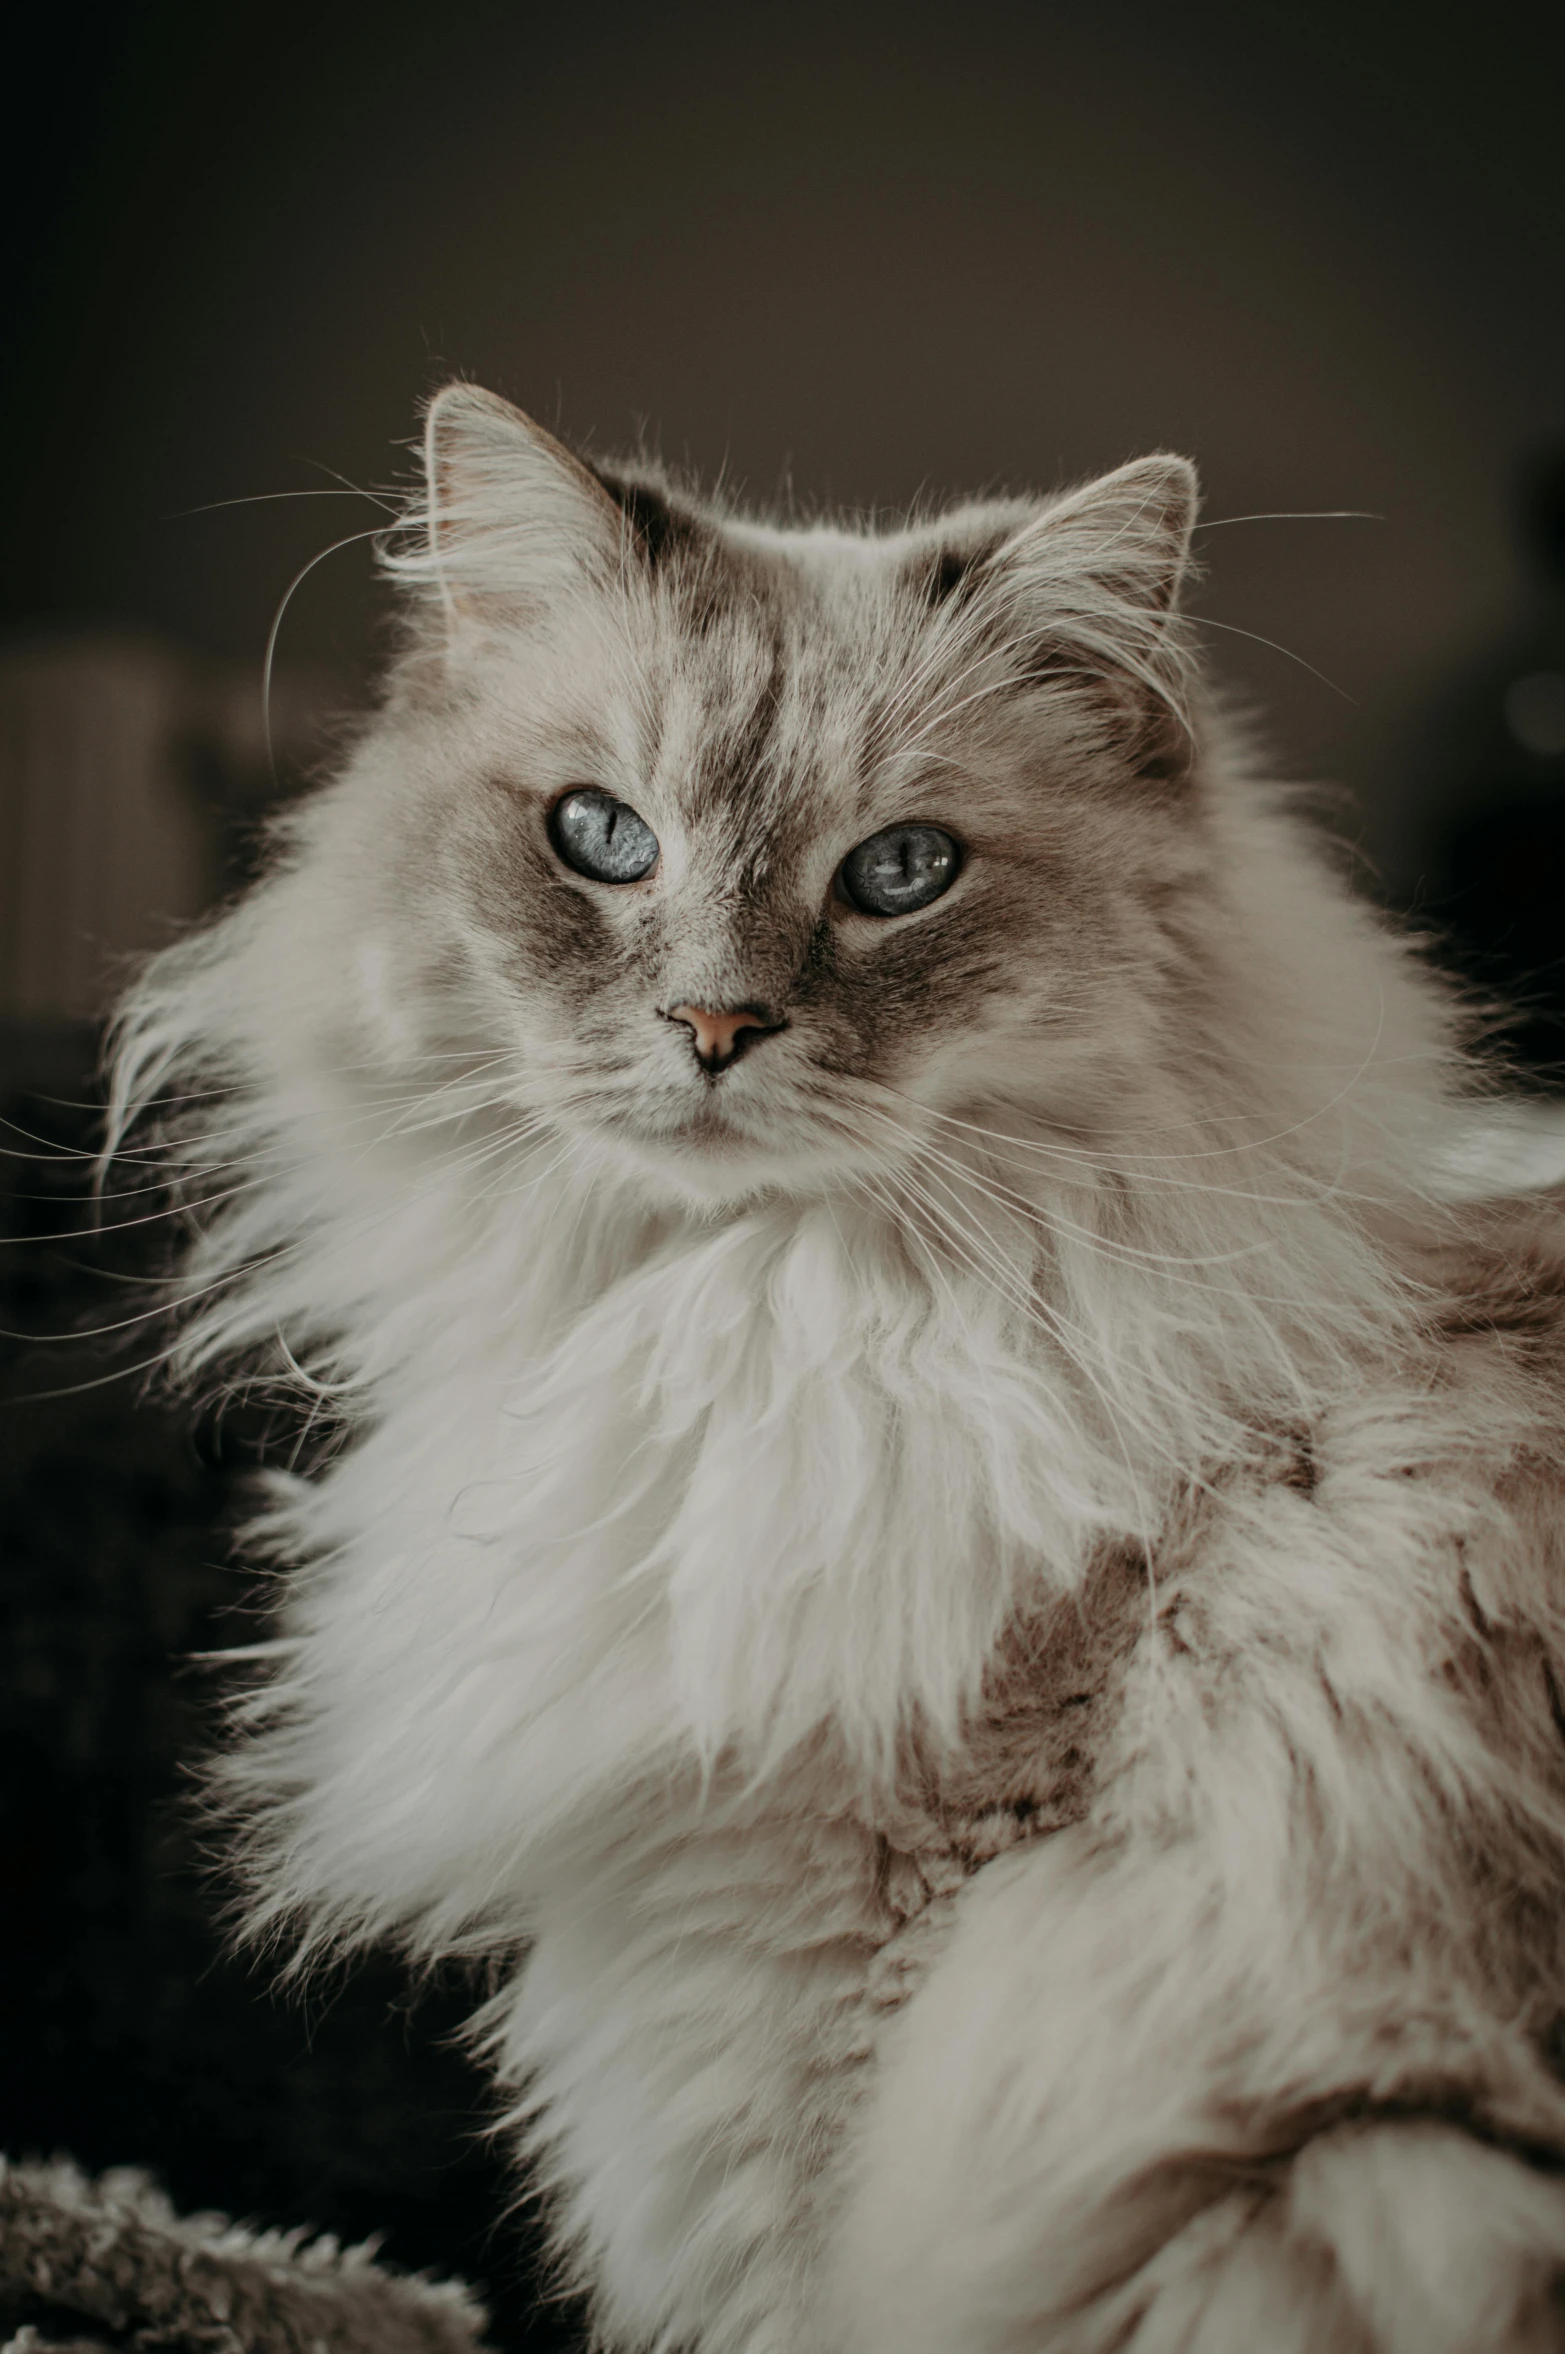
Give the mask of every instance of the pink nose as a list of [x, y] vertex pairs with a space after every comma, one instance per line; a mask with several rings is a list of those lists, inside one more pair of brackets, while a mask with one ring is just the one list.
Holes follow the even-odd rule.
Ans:
[[683, 1003], [668, 1008], [666, 1019], [686, 1026], [692, 1035], [696, 1057], [707, 1070], [715, 1072], [727, 1067], [752, 1040], [752, 1035], [765, 1033], [779, 1026], [763, 1015], [747, 1008], [724, 1010], [703, 1008]]

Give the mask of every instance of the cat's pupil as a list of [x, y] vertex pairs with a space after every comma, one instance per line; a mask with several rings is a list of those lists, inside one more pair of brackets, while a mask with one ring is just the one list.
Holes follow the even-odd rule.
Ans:
[[638, 813], [627, 804], [596, 788], [579, 788], [564, 795], [550, 811], [549, 828], [552, 845], [565, 864], [592, 879], [611, 884], [631, 883], [648, 875], [660, 855], [657, 837]]
[[860, 911], [888, 918], [914, 911], [940, 897], [956, 878], [960, 861], [957, 843], [941, 829], [926, 825], [907, 824], [886, 829], [857, 846], [843, 863], [838, 879], [844, 898]]

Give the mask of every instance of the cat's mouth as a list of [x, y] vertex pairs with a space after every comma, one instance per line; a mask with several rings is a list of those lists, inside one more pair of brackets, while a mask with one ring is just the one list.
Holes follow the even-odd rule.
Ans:
[[655, 1151], [728, 1154], [747, 1147], [753, 1150], [762, 1141], [753, 1123], [738, 1115], [738, 1106], [724, 1101], [720, 1086], [708, 1086], [697, 1099], [676, 1102], [617, 1097], [593, 1105], [590, 1115], [595, 1126], [620, 1140]]
[[755, 1150], [761, 1141], [751, 1124], [735, 1116], [735, 1107], [723, 1101], [720, 1087], [708, 1087], [704, 1099], [670, 1114], [665, 1118], [646, 1121], [643, 1132], [649, 1143], [682, 1152], [729, 1156], [742, 1150]]
[[816, 1173], [820, 1149], [819, 1136], [787, 1132], [793, 1124], [778, 1116], [778, 1106], [746, 1104], [738, 1093], [729, 1097], [721, 1081], [704, 1087], [700, 1097], [619, 1099], [595, 1106], [590, 1117], [600, 1137], [642, 1177], [671, 1186], [678, 1195], [710, 1204], [741, 1199], [777, 1184], [806, 1182]]

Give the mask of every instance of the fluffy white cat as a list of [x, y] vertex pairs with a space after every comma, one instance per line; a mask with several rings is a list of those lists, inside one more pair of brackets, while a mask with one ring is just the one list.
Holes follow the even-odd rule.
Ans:
[[375, 1939], [505, 1957], [484, 2027], [571, 2276], [588, 2286], [604, 2346], [672, 2354], [1461, 2354], [1565, 2346], [1565, 1719], [1565, 1227], [1551, 1196], [1467, 1199], [1453, 1172], [1481, 1101], [1446, 995], [1260, 782], [1203, 693], [1177, 604], [1196, 501], [1189, 465], [1153, 456], [1063, 497], [968, 506], [894, 530], [759, 523], [638, 468], [588, 468], [502, 401], [457, 384], [429, 410], [426, 501], [391, 553], [408, 619], [382, 702], [338, 774], [286, 820], [264, 881], [144, 978], [120, 1031], [118, 1134], [153, 1119], [191, 1205], [178, 1366], [194, 1382], [226, 1364], [292, 1385], [322, 1446], [310, 1475], [274, 1476], [260, 1534], [286, 1579], [222, 1772], [260, 1930], [313, 1953]]

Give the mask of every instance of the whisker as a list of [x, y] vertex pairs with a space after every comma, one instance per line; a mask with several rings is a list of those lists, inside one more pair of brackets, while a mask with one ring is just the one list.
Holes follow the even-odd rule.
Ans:
[[388, 531], [408, 527], [394, 522], [347, 535], [321, 550], [299, 569], [285, 591], [270, 626], [264, 653], [261, 688], [263, 735], [268, 764], [274, 784], [278, 783], [271, 719], [271, 693], [276, 651], [282, 624], [292, 598], [309, 574], [332, 555], [351, 545], [384, 537]]
[[[1258, 1187], [1220, 1184], [1201, 1176], [1183, 1177], [1164, 1167], [1078, 1157], [1065, 1147], [1054, 1147], [987, 1128], [930, 1110], [931, 1118], [988, 1141], [990, 1156], [1023, 1175], [1038, 1175], [1035, 1163], [1012, 1159], [1006, 1149], [1064, 1160], [1078, 1184], [1095, 1183], [1105, 1177], [1132, 1180], [1137, 1189], [1237, 1202], [1250, 1206], [1294, 1210], [1335, 1201], [1372, 1205], [1377, 1197], [1346, 1187], [1339, 1178], [1329, 1183], [1307, 1171], [1298, 1172], [1295, 1190], [1286, 1193], [1261, 1191]], [[1192, 1159], [1229, 1156], [1215, 1153], [1187, 1156]], [[1158, 1156], [1177, 1163], [1186, 1156]]]
[[1114, 1237], [1103, 1236], [1033, 1202], [1008, 1187], [994, 1185], [926, 1140], [917, 1138], [885, 1113], [866, 1103], [869, 1115], [895, 1126], [909, 1147], [921, 1157], [934, 1159], [989, 1195], [1000, 1206], [1016, 1213], [1052, 1233], [1067, 1234], [1100, 1252], [1129, 1264], [1145, 1264], [1172, 1271], [1230, 1264], [1259, 1255], [1271, 1246], [1259, 1241], [1228, 1252], [1187, 1256], [1147, 1251]]
[[[105, 1339], [155, 1319], [177, 1313], [254, 1275], [261, 1265], [271, 1270], [311, 1250], [317, 1238], [310, 1234], [222, 1270], [208, 1282], [185, 1288], [175, 1277], [164, 1286], [165, 1298], [156, 1306], [108, 1323], [59, 1333], [31, 1334], [0, 1329], [0, 1337], [31, 1346], [51, 1346]], [[441, 1178], [468, 1173], [537, 1132], [542, 1123], [528, 1116], [478, 1151], [442, 1164], [436, 1174]], [[351, 1221], [338, 1237], [356, 1238], [400, 1213], [408, 1201], [422, 1198], [417, 1189], [361, 1221]], [[377, 1140], [371, 1139], [362, 1152], [374, 1151]], [[164, 1362], [169, 1352], [163, 1352], [153, 1363]], [[257, 1179], [256, 1188], [270, 1180]]]
[[1256, 632], [1218, 621], [1208, 616], [1193, 616], [1195, 627], [1221, 630], [1241, 636], [1279, 653], [1308, 672], [1353, 708], [1358, 708], [1357, 700], [1322, 671], [1293, 650]]
[[392, 500], [349, 484], [330, 488], [308, 487], [263, 493], [245, 494], [202, 503], [182, 510], [170, 511], [165, 520], [179, 520], [256, 504], [328, 498], [353, 497], [373, 502], [391, 517], [399, 512]]
[[[1346, 1081], [1325, 1102], [1287, 1126], [1233, 1144], [1149, 1155], [1119, 1148], [1111, 1155], [1081, 1147], [1048, 1143], [1006, 1134], [1004, 1140], [1022, 1150], [1072, 1159], [1105, 1174], [1131, 1174], [1145, 1165], [1172, 1161], [1181, 1166], [1204, 1159], [1228, 1159], [1238, 1152], [1259, 1152], [1283, 1143], [1329, 1113], [1349, 1095], [1377, 1059], [1386, 1010], [1382, 995], [1373, 1039]], [[935, 1118], [986, 1136], [998, 1134], [924, 1105], [885, 1082], [868, 1082]], [[1171, 1129], [1190, 1129], [1199, 1135], [1210, 1132], [1210, 1123], [1193, 1116], [1184, 1121], [1165, 1123], [1150, 1133], [1167, 1133]]]
[[43, 1390], [27, 1391], [5, 1396], [4, 1402], [8, 1407], [48, 1403], [76, 1396], [154, 1372], [169, 1361], [171, 1350], [165, 1349], [132, 1365], [115, 1367], [103, 1373], [74, 1383], [54, 1386]]
[[1237, 524], [1286, 520], [1368, 520], [1383, 522], [1388, 519], [1381, 513], [1363, 510], [1318, 510], [1314, 511], [1273, 511], [1218, 518], [1200, 518], [1192, 528], [1197, 531], [1228, 527]]
[[233, 1200], [241, 1194], [257, 1190], [267, 1180], [257, 1179], [217, 1194], [205, 1196], [192, 1203], [177, 1202], [140, 1216], [47, 1233], [0, 1236], [0, 1248], [50, 1244], [66, 1242], [79, 1243], [153, 1224], [188, 1216], [201, 1209]]

